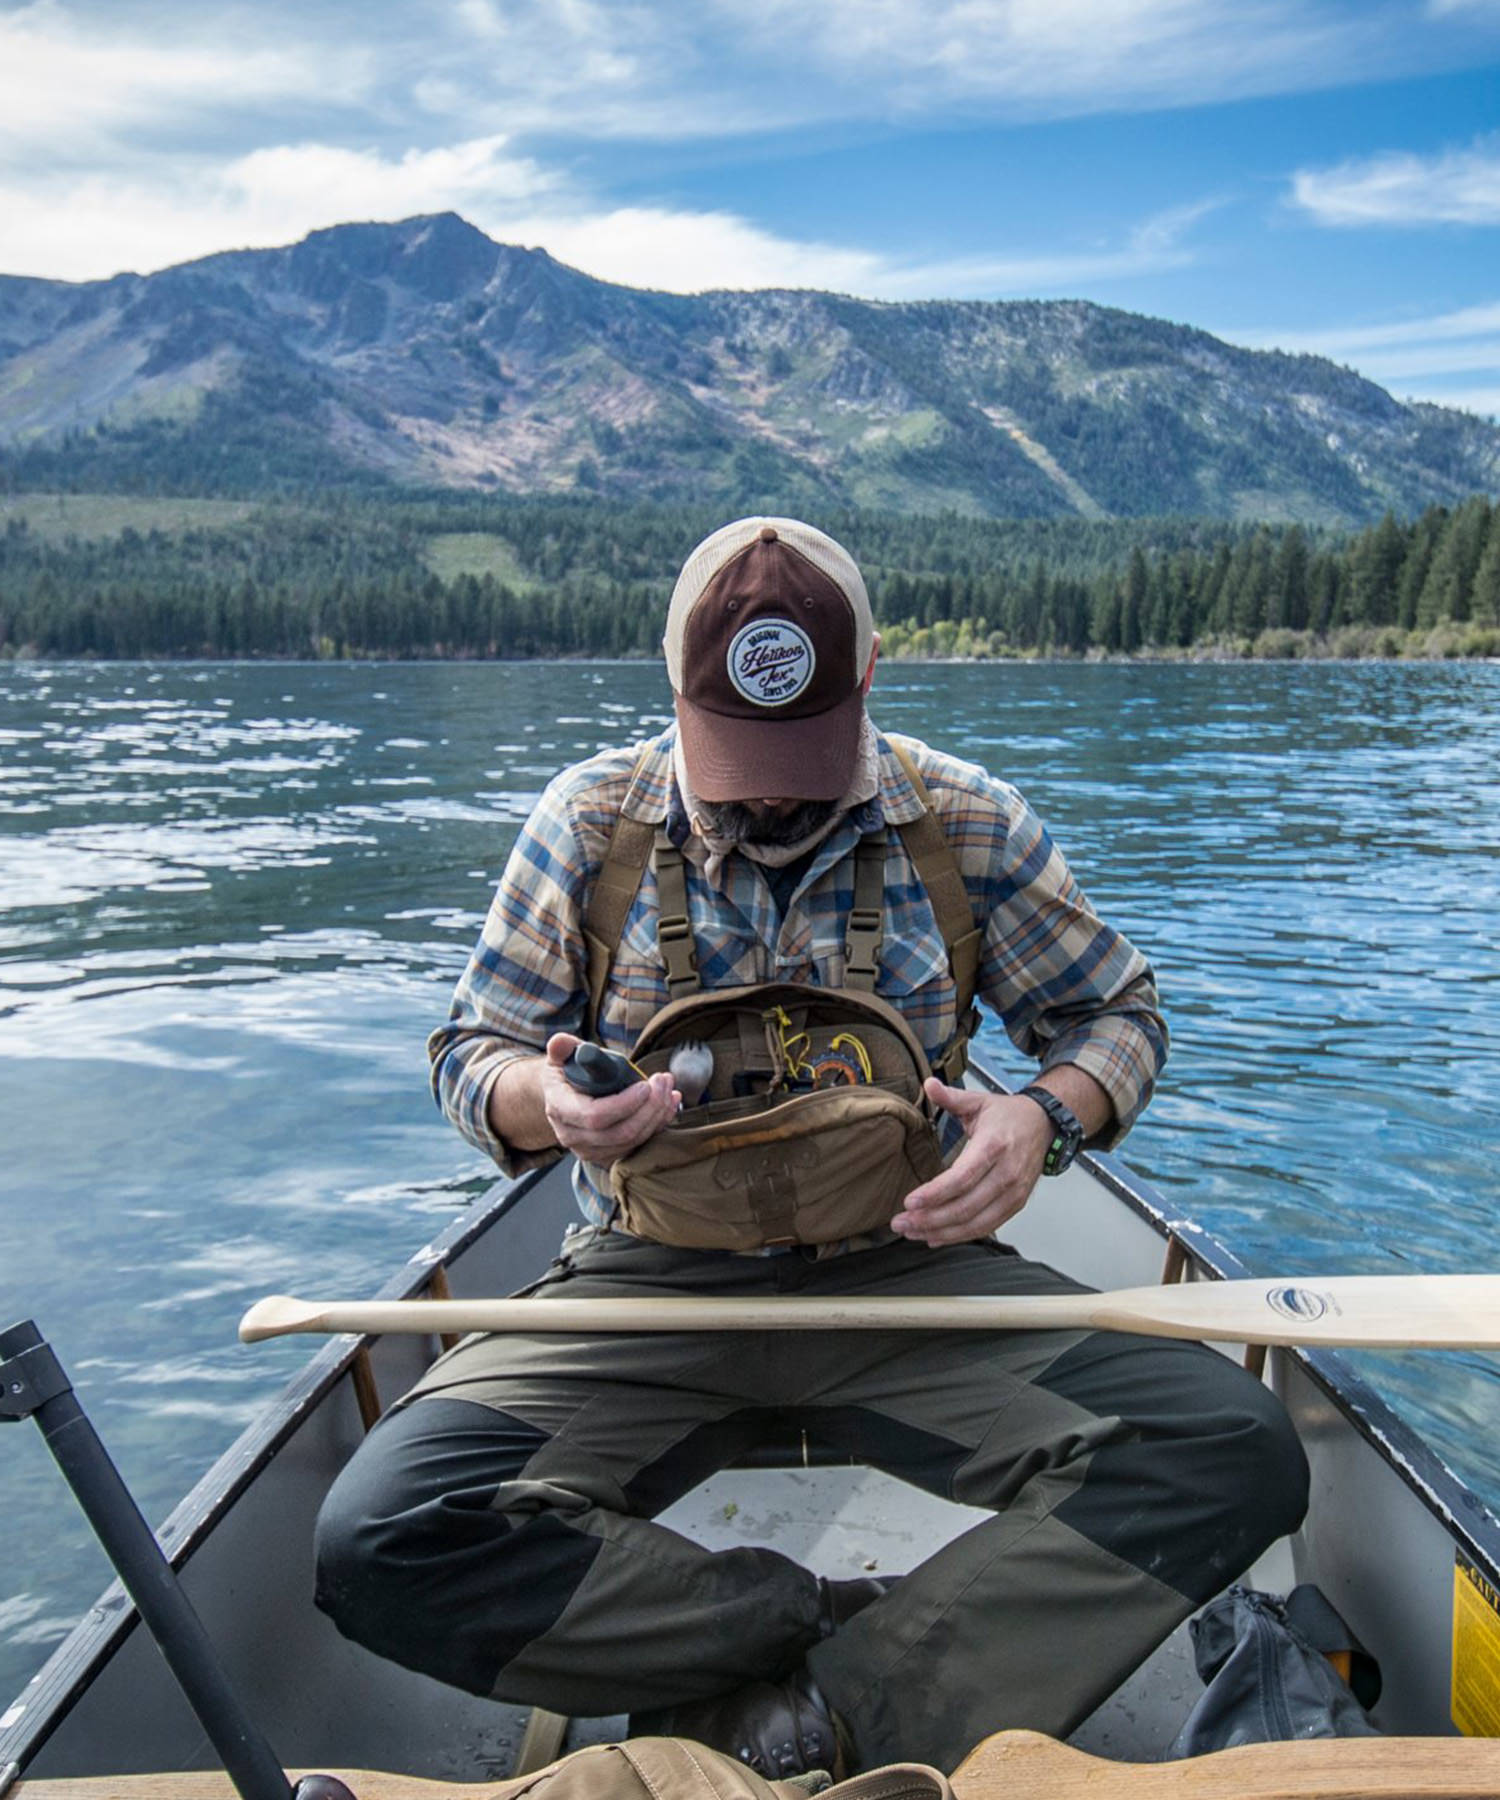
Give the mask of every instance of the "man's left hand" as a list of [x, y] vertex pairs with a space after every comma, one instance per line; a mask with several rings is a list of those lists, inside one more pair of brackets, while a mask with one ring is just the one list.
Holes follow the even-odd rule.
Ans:
[[909, 1193], [890, 1226], [901, 1236], [934, 1246], [967, 1242], [989, 1235], [1024, 1206], [1041, 1174], [1052, 1131], [1047, 1115], [1029, 1098], [949, 1087], [934, 1078], [924, 1084], [929, 1100], [961, 1121], [966, 1140], [957, 1158], [943, 1173]]

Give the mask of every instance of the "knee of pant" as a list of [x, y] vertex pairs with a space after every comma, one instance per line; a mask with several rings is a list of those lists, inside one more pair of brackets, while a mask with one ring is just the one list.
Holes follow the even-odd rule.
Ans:
[[369, 1510], [368, 1498], [351, 1462], [334, 1482], [319, 1512], [314, 1531], [315, 1604], [330, 1617], [344, 1634], [358, 1641], [368, 1641], [370, 1633], [365, 1615], [370, 1611], [390, 1569], [399, 1570], [399, 1560], [387, 1556], [388, 1532], [377, 1528]]
[[1306, 1513], [1309, 1489], [1309, 1472], [1305, 1454], [1290, 1416], [1270, 1389], [1258, 1384], [1247, 1387], [1234, 1411], [1224, 1418], [1217, 1436], [1221, 1454], [1214, 1484], [1229, 1512], [1245, 1520], [1253, 1535], [1268, 1544], [1296, 1529]]
[[441, 1495], [428, 1495], [377, 1434], [367, 1439], [332, 1484], [319, 1511], [314, 1530], [315, 1604], [332, 1618], [343, 1634], [372, 1648], [384, 1649], [383, 1636], [391, 1621], [404, 1610], [421, 1611], [425, 1590], [431, 1586], [433, 1553], [440, 1547], [435, 1530], [444, 1509]]

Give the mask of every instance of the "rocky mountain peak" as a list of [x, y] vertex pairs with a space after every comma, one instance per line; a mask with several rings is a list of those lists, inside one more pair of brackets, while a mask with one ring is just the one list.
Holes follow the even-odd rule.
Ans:
[[559, 263], [543, 251], [496, 243], [454, 212], [397, 221], [337, 224], [284, 249], [225, 253], [155, 274], [78, 284], [0, 278], [0, 475], [12, 483], [154, 483], [197, 491], [253, 491], [324, 478], [784, 507], [822, 504], [1018, 516], [1179, 513], [1345, 523], [1447, 502], [1500, 483], [1500, 429], [1468, 415], [1403, 404], [1360, 376], [1320, 359], [1238, 349], [1193, 328], [1077, 301], [883, 303], [791, 290], [685, 296], [608, 285]]

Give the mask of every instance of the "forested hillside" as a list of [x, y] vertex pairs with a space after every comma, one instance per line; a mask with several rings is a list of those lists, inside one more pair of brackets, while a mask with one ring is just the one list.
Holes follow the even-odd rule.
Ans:
[[[723, 515], [700, 508], [622, 508], [603, 501], [345, 501], [320, 507], [27, 496], [0, 500], [0, 654], [56, 657], [500, 657], [656, 655], [671, 583], [684, 554]], [[1403, 521], [1392, 514], [1360, 533], [1186, 519], [993, 521], [957, 515], [826, 514], [819, 521], [848, 545], [865, 568], [888, 656], [1124, 653], [1500, 655], [1500, 510], [1483, 495]]]

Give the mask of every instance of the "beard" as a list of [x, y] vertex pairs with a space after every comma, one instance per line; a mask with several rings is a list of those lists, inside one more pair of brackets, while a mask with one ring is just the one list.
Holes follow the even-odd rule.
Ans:
[[841, 809], [838, 801], [803, 801], [784, 815], [769, 814], [757, 815], [746, 802], [728, 801], [714, 806], [712, 822], [716, 834], [731, 843], [775, 847], [792, 846], [811, 836], [832, 819]]

